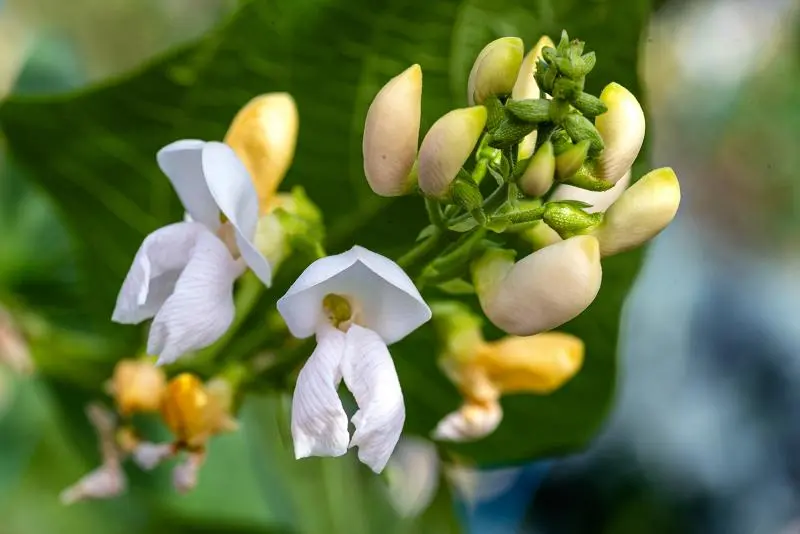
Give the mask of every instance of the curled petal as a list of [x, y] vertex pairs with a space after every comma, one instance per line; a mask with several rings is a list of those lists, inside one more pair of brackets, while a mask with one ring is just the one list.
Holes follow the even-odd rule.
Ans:
[[398, 377], [392, 360], [386, 345], [379, 335], [368, 329], [353, 324], [347, 332], [345, 356], [342, 362], [342, 375], [346, 385], [353, 395], [358, 405], [359, 409], [351, 420], [356, 428], [349, 446], [359, 448], [359, 459], [376, 473], [380, 473], [387, 463], [400, 437], [405, 419], [404, 401]]
[[607, 106], [608, 110], [596, 118], [595, 125], [603, 140], [605, 147], [600, 157], [598, 168], [600, 178], [608, 182], [616, 183], [632, 165], [639, 153], [645, 136], [645, 116], [640, 104], [633, 94], [622, 86], [616, 83], [611, 83], [605, 87], [599, 98]]
[[296, 459], [312, 456], [340, 456], [346, 453], [350, 437], [348, 431], [348, 421], [337, 392], [342, 376], [340, 368], [345, 352], [345, 333], [328, 326], [323, 326], [317, 336], [317, 346], [299, 374], [293, 396], [291, 425]]
[[360, 324], [378, 333], [388, 345], [398, 341], [430, 319], [431, 311], [406, 273], [392, 260], [359, 246], [354, 246], [349, 251], [317, 260], [307, 268], [277, 303], [278, 309], [293, 335], [299, 338], [309, 337], [315, 332], [317, 323], [322, 313], [322, 300], [327, 294], [334, 293], [352, 298], [360, 309]]
[[415, 64], [389, 81], [378, 93], [369, 108], [365, 124], [363, 144], [364, 171], [370, 187], [376, 194], [389, 197], [402, 195], [408, 193], [414, 185], [412, 170], [416, 158], [421, 115], [422, 73], [420, 66]]
[[187, 213], [193, 221], [201, 222], [214, 233], [220, 225], [220, 218], [219, 209], [204, 180], [201, 162], [201, 155], [205, 142], [200, 140], [179, 140], [164, 147], [157, 154], [157, 162], [164, 173], [170, 180]]
[[188, 262], [199, 236], [205, 234], [213, 237], [205, 226], [197, 222], [172, 224], [159, 229], [147, 236], [138, 250], [120, 291], [112, 317], [113, 321], [125, 324], [135, 324], [153, 317], [172, 293], [178, 278]]
[[158, 364], [171, 363], [184, 353], [206, 347], [221, 337], [231, 324], [234, 314], [234, 308], [232, 291], [235, 278], [241, 273], [241, 268], [221, 241], [209, 232], [198, 234], [190, 258], [178, 280], [173, 293], [165, 302], [156, 315], [150, 330], [147, 348], [149, 354], [159, 355]]
[[239, 111], [230, 126], [224, 140], [235, 152], [248, 170], [258, 194], [259, 204], [263, 214], [292, 162], [295, 150], [299, 121], [297, 109], [294, 99], [287, 93], [268, 93], [254, 98]]
[[140, 442], [134, 449], [132, 455], [134, 462], [142, 469], [148, 471], [153, 469], [166, 459], [170, 458], [176, 454], [176, 449], [171, 443], [162, 443]]
[[567, 184], [562, 184], [555, 188], [553, 193], [548, 200], [552, 201], [575, 200], [585, 202], [592, 206], [583, 210], [588, 213], [593, 213], [604, 212], [620, 197], [630, 184], [631, 180], [631, 173], [630, 168], [617, 183], [610, 189], [601, 192], [591, 191]]
[[235, 240], [244, 261], [268, 287], [271, 283], [271, 267], [253, 243], [259, 216], [259, 208], [257, 195], [247, 169], [230, 147], [222, 143], [210, 142], [203, 147], [202, 156], [202, 169], [210, 192], [222, 212], [235, 229]]
[[436, 121], [431, 127], [422, 141], [419, 152], [418, 176], [419, 186], [425, 195], [437, 198], [446, 198], [449, 194], [450, 185], [472, 152], [482, 133], [487, 119], [487, 109], [481, 105], [472, 107], [457, 109], [449, 112]]
[[491, 434], [499, 425], [502, 419], [503, 413], [498, 401], [483, 403], [466, 403], [458, 410], [450, 413], [439, 422], [432, 433], [433, 438], [440, 441], [465, 442], [478, 440]]
[[669, 168], [661, 168], [650, 172], [625, 191], [607, 211], [601, 224], [592, 230], [592, 234], [599, 240], [601, 256], [608, 256], [638, 247], [662, 231], [674, 218], [678, 210], [681, 196], [679, 182], [673, 170]]
[[602, 275], [598, 241], [590, 236], [577, 236], [548, 246], [529, 255], [516, 263], [506, 251], [498, 250], [489, 251], [472, 265], [473, 278], [481, 306], [485, 314], [495, 325], [511, 334], [526, 336], [552, 329], [576, 317], [590, 305], [599, 291]]

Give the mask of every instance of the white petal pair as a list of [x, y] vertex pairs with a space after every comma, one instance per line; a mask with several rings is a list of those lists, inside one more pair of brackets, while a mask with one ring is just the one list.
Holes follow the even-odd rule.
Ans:
[[[296, 457], [319, 456], [340, 456], [353, 446], [359, 446], [359, 459], [377, 473], [383, 470], [400, 436], [405, 418], [404, 402], [400, 385], [387, 345], [401, 339], [430, 319], [431, 312], [412, 282], [398, 265], [384, 257], [357, 246], [345, 253], [321, 259], [311, 264], [278, 302], [278, 308], [293, 335], [302, 339], [316, 334], [318, 345], [300, 373], [293, 397], [292, 426]], [[328, 323], [322, 300], [330, 294], [346, 297], [356, 311], [351, 325], [344, 332]], [[338, 397], [337, 389], [342, 379], [354, 397], [359, 408], [352, 419], [356, 431], [350, 439], [347, 416]]]
[[[248, 172], [231, 148], [222, 143], [193, 140], [181, 140], [164, 147], [157, 155], [158, 164], [170, 180], [185, 208], [190, 222], [177, 223], [158, 229], [146, 237], [136, 256], [120, 291], [112, 318], [116, 323], [135, 324], [154, 317], [148, 340], [148, 353], [159, 356], [159, 364], [171, 363], [184, 353], [205, 347], [216, 341], [229, 327], [234, 315], [233, 282], [248, 266], [268, 286], [271, 281], [271, 267], [253, 244], [259, 212], [257, 196]], [[217, 233], [222, 230], [221, 214], [232, 228], [234, 245], [225, 243]]]

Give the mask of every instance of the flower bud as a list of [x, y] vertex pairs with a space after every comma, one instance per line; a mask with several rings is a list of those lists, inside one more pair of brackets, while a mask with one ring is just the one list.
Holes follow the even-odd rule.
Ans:
[[528, 160], [526, 169], [518, 181], [521, 190], [527, 195], [531, 197], [539, 197], [545, 194], [552, 186], [554, 179], [556, 160], [553, 145], [550, 141], [543, 143], [533, 157]]
[[509, 333], [517, 335], [531, 335], [552, 329], [576, 317], [590, 305], [599, 291], [602, 275], [598, 241], [590, 236], [576, 236], [539, 250], [514, 263], [512, 252], [498, 249], [490, 250], [472, 264], [472, 278], [482, 309], [492, 323]]
[[619, 181], [635, 160], [642, 146], [645, 134], [645, 118], [644, 113], [636, 97], [629, 91], [617, 83], [611, 83], [605, 87], [599, 98], [609, 110], [595, 118], [595, 125], [603, 140], [605, 147], [599, 158], [597, 169], [599, 178], [611, 183]]
[[491, 42], [480, 52], [471, 70], [468, 81], [468, 101], [470, 106], [482, 103], [489, 95], [507, 95], [511, 93], [516, 81], [524, 55], [524, 46], [522, 40], [516, 37], [504, 37]]
[[533, 48], [524, 58], [519, 69], [515, 83], [511, 92], [511, 98], [514, 100], [537, 99], [541, 97], [541, 92], [534, 78], [538, 59], [542, 57], [542, 49], [545, 47], [556, 47], [548, 36], [544, 35], [539, 40]]
[[209, 392], [198, 377], [188, 373], [183, 373], [170, 380], [161, 407], [161, 414], [164, 422], [174, 435], [179, 443], [189, 448], [195, 448], [202, 447], [211, 436], [235, 428], [235, 424], [230, 415], [216, 395]]
[[277, 189], [293, 160], [298, 132], [298, 113], [294, 99], [287, 93], [269, 93], [254, 98], [237, 113], [230, 126], [224, 140], [235, 152], [249, 172], [259, 198], [259, 205], [263, 213], [271, 197]]
[[125, 416], [137, 413], [158, 412], [166, 386], [166, 377], [162, 367], [158, 367], [146, 360], [121, 360], [116, 365], [109, 387], [110, 393], [114, 398], [119, 414]]
[[364, 171], [369, 185], [376, 194], [389, 197], [403, 195], [413, 190], [415, 174], [412, 172], [417, 153], [421, 115], [422, 71], [419, 65], [415, 64], [393, 78], [379, 91], [369, 108], [364, 128], [363, 147]]
[[556, 156], [556, 172], [559, 180], [565, 180], [573, 176], [581, 167], [587, 158], [591, 143], [589, 140], [583, 140], [565, 151]]
[[268, 260], [274, 271], [278, 269], [281, 263], [294, 251], [300, 251], [311, 257], [318, 257], [321, 253], [321, 243], [324, 237], [324, 227], [320, 210], [308, 197], [302, 187], [293, 187], [291, 193], [279, 193], [273, 197], [269, 212], [259, 218], [254, 239], [255, 246]]
[[568, 202], [554, 202], [548, 201], [543, 215], [543, 220], [563, 238], [568, 238], [596, 225], [602, 220], [602, 214], [591, 214], [587, 213], [577, 206]]
[[482, 105], [473, 107], [457, 109], [447, 113], [434, 123], [422, 141], [419, 153], [419, 186], [425, 195], [442, 199], [448, 197], [450, 186], [480, 138], [487, 119], [487, 111]]
[[426, 510], [436, 495], [436, 491], [439, 486], [439, 474], [440, 462], [437, 450], [432, 442], [416, 437], [402, 436], [388, 463], [385, 471], [387, 480], [389, 501], [400, 516], [406, 518], [413, 518], [418, 516]]
[[630, 184], [631, 178], [630, 169], [612, 188], [605, 191], [596, 192], [565, 184], [561, 184], [556, 187], [548, 200], [556, 202], [566, 200], [572, 200], [584, 202], [592, 206], [583, 209], [588, 213], [594, 213], [605, 212], [622, 194]]
[[609, 207], [601, 224], [592, 230], [590, 234], [597, 238], [600, 244], [600, 253], [604, 257], [635, 248], [654, 237], [670, 223], [676, 214], [680, 203], [680, 187], [677, 177], [671, 168], [661, 168], [650, 172], [621, 194], [618, 200]]

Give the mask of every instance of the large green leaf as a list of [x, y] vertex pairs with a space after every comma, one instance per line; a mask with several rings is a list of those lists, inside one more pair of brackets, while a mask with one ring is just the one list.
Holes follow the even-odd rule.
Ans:
[[[149, 231], [180, 218], [180, 205], [154, 163], [156, 149], [177, 138], [221, 139], [234, 112], [250, 98], [265, 91], [289, 91], [296, 97], [301, 115], [301, 130], [295, 162], [284, 186], [301, 184], [324, 211], [328, 227], [328, 250], [334, 254], [358, 243], [394, 257], [410, 244], [425, 222], [421, 201], [412, 197], [390, 202], [372, 195], [364, 180], [360, 152], [362, 124], [371, 98], [386, 80], [413, 62], [422, 63], [424, 74], [423, 129], [449, 109], [465, 105], [465, 80], [472, 60], [488, 39], [517, 33], [531, 46], [542, 32], [556, 37], [562, 27], [587, 41], [600, 57], [589, 87], [594, 90], [613, 79], [637, 91], [636, 66], [638, 36], [651, 8], [649, 0], [600, 0], [587, 4], [578, 0], [520, 2], [489, 0], [390, 0], [377, 5], [370, 0], [306, 0], [290, 3], [265, 0], [243, 1], [231, 18], [201, 41], [165, 56], [127, 77], [84, 92], [49, 98], [11, 98], [0, 106], [0, 122], [12, 154], [53, 198], [71, 227], [83, 261], [85, 309], [94, 314], [97, 330], [104, 330], [118, 287], [139, 244]], [[603, 420], [614, 390], [616, 342], [621, 305], [638, 268], [639, 255], [631, 254], [606, 261], [604, 287], [590, 310], [564, 328], [585, 339], [588, 349], [584, 371], [562, 390], [548, 397], [515, 396], [504, 400], [505, 422], [495, 434], [477, 443], [452, 448], [453, 452], [483, 463], [508, 463], [584, 447]], [[460, 402], [455, 390], [436, 368], [433, 330], [427, 326], [393, 348], [408, 404], [407, 431], [427, 435], [437, 421]], [[264, 317], [303, 265], [287, 265], [220, 354], [239, 359], [268, 346]]]

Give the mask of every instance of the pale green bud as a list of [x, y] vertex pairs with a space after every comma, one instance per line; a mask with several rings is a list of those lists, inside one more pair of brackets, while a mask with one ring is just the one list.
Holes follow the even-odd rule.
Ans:
[[591, 214], [587, 213], [577, 206], [569, 202], [548, 202], [545, 206], [543, 220], [563, 238], [570, 237], [597, 225], [602, 219], [602, 214]]
[[443, 199], [448, 197], [451, 184], [472, 152], [483, 131], [487, 117], [486, 107], [481, 106], [457, 109], [449, 112], [435, 122], [425, 136], [420, 146], [418, 166], [419, 186], [426, 196]]
[[562, 239], [555, 230], [550, 227], [543, 221], [537, 221], [535, 224], [520, 234], [520, 236], [531, 244], [533, 250], [538, 250], [556, 243], [562, 241]]
[[611, 183], [616, 183], [632, 165], [639, 153], [645, 136], [645, 116], [640, 104], [634, 95], [622, 86], [616, 83], [611, 83], [605, 87], [599, 98], [609, 110], [595, 118], [595, 125], [603, 140], [605, 147], [599, 158], [597, 167], [598, 178]]
[[598, 241], [591, 236], [576, 236], [541, 249], [514, 263], [513, 252], [492, 248], [472, 264], [472, 277], [482, 309], [491, 322], [508, 333], [525, 336], [535, 334], [555, 328], [579, 315], [592, 303], [600, 287], [602, 275]]
[[557, 156], [556, 157], [556, 170], [559, 180], [565, 180], [574, 175], [583, 164], [587, 157], [592, 143], [588, 140], [583, 140]]
[[629, 188], [609, 207], [601, 224], [591, 230], [591, 234], [597, 238], [600, 244], [601, 255], [605, 257], [635, 248], [656, 236], [672, 221], [677, 212], [680, 202], [680, 187], [677, 177], [671, 168], [661, 168], [650, 172]]
[[545, 194], [553, 186], [556, 162], [553, 145], [550, 141], [546, 141], [538, 150], [533, 157], [528, 160], [526, 169], [518, 181], [520, 189], [527, 195], [531, 197], [539, 197]]
[[605, 191], [591, 191], [571, 185], [565, 184], [561, 184], [556, 187], [549, 199], [551, 201], [558, 201], [571, 200], [584, 202], [592, 206], [583, 209], [588, 213], [594, 213], [605, 212], [622, 194], [630, 184], [631, 178], [630, 169], [612, 188]]
[[518, 72], [516, 80], [511, 93], [511, 98], [514, 100], [537, 99], [541, 97], [541, 92], [534, 78], [538, 59], [542, 57], [542, 49], [547, 46], [551, 48], [555, 46], [549, 36], [543, 35], [530, 52], [524, 58]]
[[371, 188], [376, 194], [389, 197], [404, 195], [413, 190], [415, 174], [412, 170], [416, 159], [420, 125], [422, 88], [422, 70], [416, 63], [389, 81], [378, 93], [369, 108], [365, 124], [363, 143], [364, 172]]
[[303, 252], [312, 257], [316, 257], [322, 250], [321, 243], [324, 238], [324, 229], [321, 210], [309, 199], [302, 187], [294, 187], [290, 193], [278, 193], [274, 198], [269, 212], [259, 218], [254, 241], [256, 248], [265, 256], [274, 271], [292, 253], [298, 251]]
[[516, 37], [504, 37], [491, 42], [480, 52], [471, 70], [468, 81], [468, 101], [470, 105], [480, 104], [489, 96], [494, 95], [498, 96], [510, 94], [514, 86], [522, 63], [524, 52], [523, 41]]

